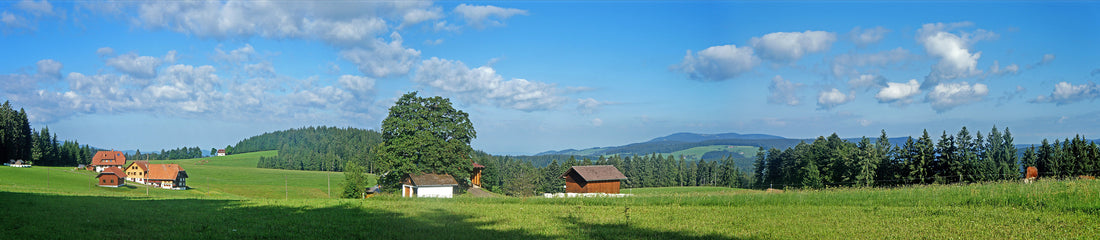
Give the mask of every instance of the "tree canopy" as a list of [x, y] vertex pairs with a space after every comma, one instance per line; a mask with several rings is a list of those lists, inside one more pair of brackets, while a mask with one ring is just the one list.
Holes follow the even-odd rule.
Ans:
[[476, 137], [476, 133], [467, 113], [453, 108], [450, 100], [438, 96], [425, 98], [416, 96], [417, 92], [404, 94], [389, 110], [389, 114], [382, 124], [382, 142], [377, 153], [377, 164], [385, 175], [380, 181], [389, 189], [396, 189], [400, 181], [410, 173], [426, 173], [449, 174], [465, 185], [472, 169], [470, 155], [473, 151], [469, 143]]

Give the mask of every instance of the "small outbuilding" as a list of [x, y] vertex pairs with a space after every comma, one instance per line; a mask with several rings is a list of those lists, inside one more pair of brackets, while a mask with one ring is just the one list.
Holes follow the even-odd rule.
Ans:
[[226, 156], [227, 154], [226, 149], [218, 149], [216, 153], [216, 156]]
[[611, 165], [597, 165], [593, 166], [573, 166], [560, 176], [566, 180], [565, 193], [601, 193], [616, 194], [620, 193], [621, 180], [628, 179], [618, 169]]
[[124, 185], [125, 181], [126, 175], [123, 170], [117, 167], [109, 167], [104, 169], [96, 176], [97, 180], [97, 185], [101, 187], [119, 187]]
[[482, 184], [481, 181], [482, 176], [482, 172], [486, 167], [482, 165], [475, 162], [472, 162], [473, 171], [471, 175], [470, 182], [471, 185], [476, 188], [480, 188]]
[[450, 174], [411, 174], [402, 181], [402, 197], [426, 197], [449, 198], [453, 197], [455, 187], [459, 186], [458, 182]]

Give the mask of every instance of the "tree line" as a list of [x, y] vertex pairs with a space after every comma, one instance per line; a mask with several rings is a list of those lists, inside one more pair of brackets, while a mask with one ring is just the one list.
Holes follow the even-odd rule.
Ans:
[[586, 157], [579, 160], [573, 157], [561, 163], [554, 159], [545, 167], [536, 167], [532, 162], [509, 156], [494, 156], [478, 151], [472, 156], [477, 162], [485, 166], [482, 178], [482, 187], [491, 191], [516, 196], [528, 196], [540, 193], [554, 193], [563, 192], [565, 183], [561, 176], [564, 172], [573, 166], [602, 165], [613, 165], [628, 178], [620, 184], [625, 188], [688, 186], [717, 186], [751, 188], [751, 175], [735, 166], [735, 157], [727, 156], [719, 160], [711, 161], [702, 160], [696, 161], [687, 161], [682, 157], [658, 154], [643, 155], [599, 157], [594, 161]]
[[903, 144], [891, 145], [884, 129], [879, 138], [873, 142], [865, 136], [855, 143], [842, 140], [835, 133], [828, 137], [820, 137], [808, 144], [804, 142], [784, 150], [774, 148], [759, 152], [754, 163], [753, 179], [755, 188], [816, 188], [846, 186], [893, 186], [909, 184], [948, 183], [967, 183], [1019, 179], [1027, 166], [1036, 166], [1043, 177], [1070, 177], [1080, 175], [1096, 175], [1100, 164], [1100, 147], [1079, 137], [1049, 144], [1046, 139], [1038, 149], [1033, 146], [1026, 149], [1022, 157], [1018, 153], [1010, 130], [1006, 127], [1003, 132], [994, 127], [985, 136], [979, 131], [973, 136], [965, 126], [958, 133], [949, 135], [945, 130], [937, 140], [932, 140], [926, 129], [919, 138], [908, 137]]
[[246, 139], [233, 148], [236, 154], [251, 151], [278, 150], [278, 155], [271, 157], [261, 157], [256, 167], [265, 168], [300, 170], [329, 171], [344, 171], [348, 160], [357, 159], [367, 172], [373, 172], [374, 163], [372, 149], [381, 142], [381, 135], [377, 131], [352, 128], [325, 127], [325, 126], [316, 127], [312, 126], [264, 134]]
[[98, 150], [87, 145], [82, 145], [74, 140], [59, 141], [57, 135], [50, 133], [48, 127], [44, 127], [39, 131], [30, 127], [27, 114], [21, 107], [17, 112], [8, 100], [0, 106], [0, 161], [6, 162], [12, 160], [18, 160], [29, 161], [35, 165], [50, 166], [75, 166], [79, 164], [89, 164], [94, 153]]
[[158, 152], [148, 153], [143, 153], [139, 150], [136, 150], [135, 153], [125, 155], [128, 160], [169, 160], [184, 159], [203, 158], [203, 153], [202, 148], [197, 147], [184, 147], [168, 150], [163, 149]]

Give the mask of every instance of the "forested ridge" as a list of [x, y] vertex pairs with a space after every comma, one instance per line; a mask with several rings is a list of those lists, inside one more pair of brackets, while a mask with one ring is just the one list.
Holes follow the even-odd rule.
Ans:
[[351, 159], [356, 159], [370, 171], [373, 153], [372, 149], [381, 142], [381, 135], [377, 131], [352, 128], [344, 128], [320, 126], [285, 130], [262, 134], [241, 141], [235, 146], [227, 147], [227, 153], [235, 154], [259, 151], [278, 150], [278, 155], [273, 157], [262, 157], [256, 167], [265, 168], [300, 170], [333, 171], [343, 171], [346, 163]]
[[26, 112], [21, 107], [17, 112], [9, 102], [5, 101], [0, 107], [0, 161], [7, 162], [11, 160], [18, 160], [29, 161], [35, 165], [52, 166], [73, 166], [90, 163], [92, 157], [98, 149], [93, 148], [88, 145], [82, 145], [74, 140], [59, 141], [56, 134], [51, 134], [48, 127], [44, 127], [40, 130], [35, 130], [30, 126]]

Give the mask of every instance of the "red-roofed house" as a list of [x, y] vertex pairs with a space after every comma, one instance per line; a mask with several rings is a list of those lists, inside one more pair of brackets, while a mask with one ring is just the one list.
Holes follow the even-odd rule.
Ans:
[[611, 165], [597, 165], [593, 166], [573, 166], [560, 176], [566, 180], [566, 193], [601, 193], [616, 194], [620, 193], [620, 181], [627, 179], [618, 169]]
[[122, 152], [118, 151], [98, 151], [93, 157], [90, 167], [92, 168], [97, 172], [102, 172], [104, 169], [112, 167], [122, 168], [126, 161], [126, 157]]
[[187, 173], [182, 167], [177, 164], [148, 164], [148, 171], [145, 176], [145, 184], [168, 189], [183, 190], [187, 189], [186, 183]]
[[216, 153], [216, 156], [226, 156], [227, 154], [227, 153], [225, 149], [218, 149]]
[[125, 179], [127, 176], [122, 170], [117, 167], [109, 167], [102, 170], [96, 177], [98, 180], [96, 185], [103, 187], [118, 187], [124, 185]]

